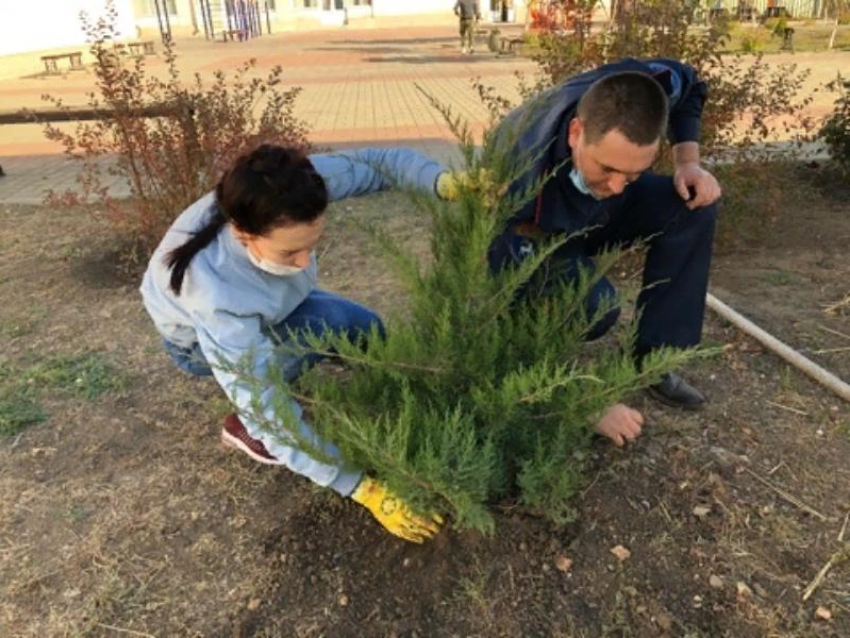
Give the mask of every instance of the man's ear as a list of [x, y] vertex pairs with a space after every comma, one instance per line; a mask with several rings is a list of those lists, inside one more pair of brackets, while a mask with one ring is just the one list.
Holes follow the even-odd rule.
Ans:
[[568, 129], [568, 143], [571, 149], [575, 150], [577, 148], [582, 137], [583, 129], [583, 124], [579, 117], [574, 117], [570, 122]]

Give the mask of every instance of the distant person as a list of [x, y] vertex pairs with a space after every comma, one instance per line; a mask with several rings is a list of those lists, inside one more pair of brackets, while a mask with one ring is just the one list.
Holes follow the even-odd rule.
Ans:
[[454, 9], [454, 13], [459, 17], [459, 26], [462, 54], [474, 54], [474, 37], [475, 25], [481, 18], [479, 4], [478, 0], [457, 0]]

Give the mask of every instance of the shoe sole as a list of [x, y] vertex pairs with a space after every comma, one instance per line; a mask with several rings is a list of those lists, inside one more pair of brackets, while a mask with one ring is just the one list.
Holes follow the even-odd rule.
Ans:
[[242, 451], [254, 460], [262, 464], [269, 465], [278, 465], [277, 462], [258, 455], [239, 439], [230, 434], [226, 430], [221, 433], [221, 441], [225, 446]]
[[670, 400], [667, 397], [651, 388], [645, 390], [650, 397], [668, 406], [685, 410], [691, 412], [697, 412], [703, 410], [705, 406], [705, 402], [694, 404], [686, 404]]

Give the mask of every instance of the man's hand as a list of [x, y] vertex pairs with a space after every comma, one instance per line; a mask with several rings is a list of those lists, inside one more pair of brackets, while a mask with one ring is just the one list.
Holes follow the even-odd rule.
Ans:
[[594, 427], [596, 432], [609, 438], [619, 447], [624, 446], [626, 442], [633, 442], [641, 433], [641, 429], [644, 423], [644, 419], [641, 413], [621, 403], [618, 403], [608, 408]]
[[[691, 210], [712, 204], [718, 200], [722, 194], [720, 185], [715, 177], [707, 171], [701, 168], [698, 162], [689, 162], [676, 165], [674, 177], [674, 185], [678, 193], [686, 202], [686, 206]], [[694, 195], [692, 198], [689, 188], [693, 189]]]
[[377, 480], [364, 476], [351, 497], [355, 501], [366, 507], [385, 528], [393, 534], [411, 542], [420, 543], [439, 532], [439, 526], [444, 522], [438, 514], [432, 514], [429, 520], [416, 516], [402, 500], [387, 490], [385, 486]]

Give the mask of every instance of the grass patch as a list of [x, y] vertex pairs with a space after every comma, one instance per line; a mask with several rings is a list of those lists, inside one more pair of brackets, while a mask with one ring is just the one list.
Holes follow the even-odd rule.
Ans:
[[[729, 40], [723, 53], [775, 53], [782, 52], [783, 37], [777, 35], [773, 35], [771, 29], [762, 25], [754, 26], [737, 24], [732, 27]], [[794, 52], [815, 51], [827, 51], [832, 29], [832, 25], [807, 25], [796, 22], [791, 22], [787, 25], [794, 29], [793, 42], [793, 48]], [[842, 25], [837, 29], [833, 50], [842, 50], [850, 48], [850, 26]]]
[[16, 369], [6, 364], [0, 364], [0, 437], [13, 436], [30, 426], [44, 421], [49, 417], [41, 405], [41, 399], [45, 391], [52, 390], [63, 392], [88, 401], [94, 401], [107, 392], [121, 390], [126, 384], [126, 379], [98, 355], [89, 353], [80, 353], [72, 355], [61, 355], [23, 369]]
[[37, 402], [27, 397], [6, 396], [6, 392], [0, 392], [0, 437], [14, 436], [28, 427], [46, 420], [47, 415]]
[[775, 286], [786, 286], [792, 284], [794, 281], [794, 277], [788, 272], [782, 270], [778, 270], [770, 273], [764, 276], [764, 281], [769, 284]]
[[84, 354], [60, 356], [32, 367], [25, 376], [32, 383], [40, 387], [63, 390], [90, 401], [95, 400], [106, 392], [124, 388], [124, 379], [97, 355]]

